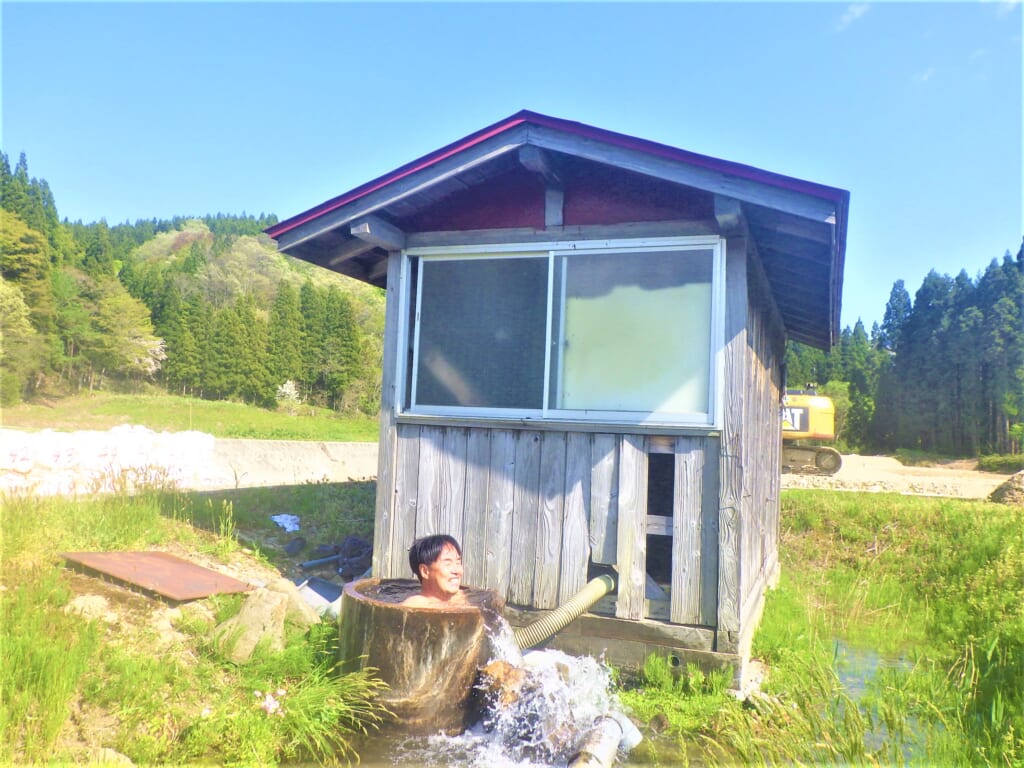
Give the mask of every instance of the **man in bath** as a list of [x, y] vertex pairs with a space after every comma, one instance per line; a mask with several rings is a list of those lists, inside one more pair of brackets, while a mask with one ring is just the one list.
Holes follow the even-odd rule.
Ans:
[[455, 538], [444, 533], [425, 537], [415, 540], [409, 550], [409, 566], [420, 581], [420, 594], [414, 594], [404, 600], [402, 604], [413, 607], [442, 608], [452, 605], [464, 605], [468, 602], [461, 588], [463, 572], [461, 549]]

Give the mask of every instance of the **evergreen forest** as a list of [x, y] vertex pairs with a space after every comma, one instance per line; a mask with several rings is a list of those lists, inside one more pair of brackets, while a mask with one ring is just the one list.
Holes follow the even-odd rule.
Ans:
[[0, 152], [0, 320], [3, 332], [0, 366], [0, 404], [11, 405], [26, 399], [97, 389], [135, 391], [153, 383], [175, 393], [209, 399], [230, 399], [266, 407], [303, 402], [339, 411], [375, 414], [378, 406], [384, 302], [381, 290], [280, 254], [262, 230], [278, 221], [275, 216], [225, 215], [138, 221], [111, 226], [104, 221], [88, 224], [60, 220], [48, 182], [30, 177], [24, 153], [12, 171], [7, 156]]
[[[267, 407], [303, 402], [343, 412], [375, 413], [379, 404], [384, 300], [382, 291], [278, 253], [263, 230], [277, 221], [275, 215], [210, 215], [109, 225], [61, 220], [48, 182], [30, 176], [24, 153], [12, 169], [7, 155], [0, 152], [0, 405], [90, 389], [138, 390], [155, 384], [171, 392], [202, 398], [235, 400]], [[912, 298], [902, 279], [893, 284], [881, 322], [867, 331], [861, 321], [843, 329], [838, 345], [829, 353], [791, 342], [786, 355], [788, 386], [800, 389], [811, 383], [836, 402], [838, 447], [848, 451], [883, 452], [910, 449], [952, 456], [1020, 453], [1024, 436], [1024, 245], [1015, 257], [1008, 251], [977, 276], [928, 273]]]

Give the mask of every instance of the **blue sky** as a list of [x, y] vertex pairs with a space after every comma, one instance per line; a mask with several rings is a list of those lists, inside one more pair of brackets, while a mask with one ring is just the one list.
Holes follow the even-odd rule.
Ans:
[[2, 3], [2, 130], [0, 145], [12, 163], [25, 151], [31, 175], [48, 180], [63, 218], [111, 223], [205, 213], [273, 212], [284, 219], [523, 108], [842, 188], [852, 192], [841, 323], [880, 321], [894, 280], [903, 279], [912, 296], [929, 270], [975, 275], [1008, 249], [1016, 253], [1022, 238], [1022, 20], [1020, 3], [543, 3], [253, 3], [20, 3]]

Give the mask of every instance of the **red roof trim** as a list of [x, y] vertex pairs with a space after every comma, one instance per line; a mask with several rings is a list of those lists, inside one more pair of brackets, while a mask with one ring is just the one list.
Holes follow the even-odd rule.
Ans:
[[523, 110], [516, 114], [421, 157], [388, 173], [265, 230], [268, 235], [274, 238], [397, 181], [524, 123], [538, 125], [674, 161], [681, 162], [760, 183], [835, 202], [844, 207], [849, 194], [843, 190], [794, 178], [729, 161], [713, 158], [655, 142], [609, 131], [577, 122], [559, 119]]
[[272, 237], [276, 237], [316, 218], [434, 164], [525, 122], [519, 113], [415, 160], [343, 194], [269, 228], [265, 232]]

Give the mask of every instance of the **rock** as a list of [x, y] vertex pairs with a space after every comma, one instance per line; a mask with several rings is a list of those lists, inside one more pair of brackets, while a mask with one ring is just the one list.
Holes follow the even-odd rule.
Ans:
[[520, 699], [522, 687], [527, 678], [526, 670], [501, 659], [490, 662], [481, 669], [477, 687], [483, 694], [488, 706], [495, 706], [508, 707]]
[[219, 647], [226, 657], [239, 664], [247, 662], [255, 648], [261, 641], [265, 641], [268, 649], [273, 652], [283, 650], [285, 618], [288, 610], [289, 599], [285, 593], [266, 588], [258, 588], [249, 595], [238, 614], [223, 622], [214, 629], [214, 636]]
[[341, 577], [347, 580], [352, 580], [364, 573], [371, 567], [372, 557], [368, 552], [365, 556], [353, 558], [345, 558], [339, 561], [337, 572]]
[[989, 497], [990, 501], [1012, 505], [1020, 506], [1024, 506], [1024, 470], [1012, 476], [993, 491]]
[[305, 538], [300, 536], [293, 539], [286, 544], [283, 549], [286, 554], [293, 557], [299, 554], [305, 547], [307, 543]]
[[131, 759], [111, 748], [101, 747], [90, 749], [88, 757], [89, 763], [103, 765], [134, 765]]
[[338, 553], [341, 557], [338, 562], [337, 572], [343, 579], [350, 580], [356, 578], [368, 570], [372, 562], [372, 543], [354, 535], [347, 537], [337, 549]]
[[341, 545], [338, 549], [338, 553], [342, 555], [346, 558], [353, 558], [360, 557], [372, 552], [372, 545], [367, 541], [357, 536], [352, 535], [345, 538]]
[[105, 597], [96, 595], [79, 595], [70, 601], [64, 608], [65, 613], [79, 615], [88, 620], [101, 620], [109, 624], [117, 623], [118, 619], [117, 614], [111, 608], [109, 602]]
[[267, 585], [267, 589], [286, 595], [287, 601], [285, 620], [305, 630], [321, 621], [320, 615], [316, 611], [300, 594], [297, 587], [291, 580], [282, 577], [272, 581]]

